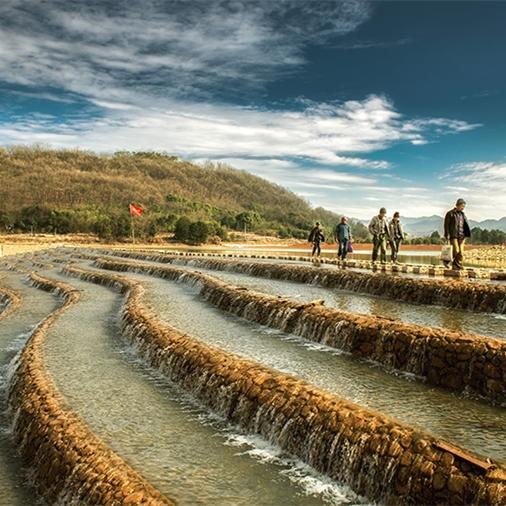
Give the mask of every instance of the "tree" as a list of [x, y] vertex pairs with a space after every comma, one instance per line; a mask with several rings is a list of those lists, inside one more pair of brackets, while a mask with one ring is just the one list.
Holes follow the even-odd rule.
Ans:
[[441, 244], [441, 237], [439, 232], [438, 231], [434, 231], [429, 237], [430, 241], [430, 244]]
[[367, 227], [363, 223], [354, 220], [350, 220], [350, 224], [353, 240], [357, 242], [366, 242], [369, 238], [369, 232]]
[[44, 206], [39, 206], [24, 207], [21, 211], [17, 226], [24, 231], [29, 231], [33, 228], [35, 230], [40, 232], [51, 231], [51, 210]]
[[197, 221], [189, 224], [189, 229], [188, 240], [195, 244], [199, 244], [204, 243], [208, 240], [209, 236], [210, 230], [208, 226], [205, 222], [201, 221]]
[[244, 230], [248, 229], [250, 230], [262, 220], [260, 214], [255, 211], [247, 211], [241, 213], [236, 216], [236, 228], [239, 230]]
[[220, 223], [223, 226], [230, 228], [234, 228], [236, 225], [236, 219], [234, 216], [230, 215], [226, 215], [221, 218]]
[[482, 230], [478, 227], [474, 227], [471, 231], [471, 240], [472, 242], [477, 244], [482, 243]]
[[112, 220], [107, 216], [100, 216], [95, 222], [93, 228], [94, 233], [96, 233], [100, 239], [104, 239], [108, 240], [113, 237], [113, 233]]
[[181, 216], [177, 221], [175, 225], [175, 234], [174, 236], [176, 240], [181, 241], [185, 241], [189, 239], [189, 234], [191, 222], [186, 216]]

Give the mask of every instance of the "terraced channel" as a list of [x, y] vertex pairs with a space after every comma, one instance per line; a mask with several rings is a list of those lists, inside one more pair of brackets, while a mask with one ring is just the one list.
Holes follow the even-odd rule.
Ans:
[[244, 274], [210, 270], [198, 268], [199, 271], [208, 273], [228, 283], [246, 287], [258, 291], [291, 299], [298, 302], [308, 302], [316, 300], [323, 300], [326, 306], [353, 313], [368, 314], [390, 318], [420, 325], [446, 328], [457, 331], [468, 332], [495, 337], [501, 339], [506, 339], [506, 316], [501, 314], [487, 313], [480, 313], [444, 307], [409, 303], [402, 301], [394, 301], [371, 295], [356, 293], [344, 290], [332, 289], [311, 285], [301, 288], [300, 284], [292, 281], [284, 281], [255, 277]]
[[0, 492], [1, 504], [10, 505], [33, 505], [36, 500], [34, 493], [29, 484], [28, 478], [22, 469], [21, 463], [12, 440], [11, 423], [7, 413], [6, 383], [9, 371], [9, 364], [22, 347], [31, 331], [43, 318], [57, 307], [57, 299], [50, 294], [42, 292], [28, 285], [19, 274], [11, 271], [0, 270], [0, 285], [6, 286], [17, 293], [21, 299], [17, 308], [4, 319], [0, 320]]
[[[372, 295], [358, 293], [346, 290], [332, 289], [310, 284], [302, 287], [300, 283], [293, 281], [258, 277], [243, 273], [211, 269], [200, 266], [198, 263], [190, 266], [192, 270], [209, 274], [228, 283], [265, 293], [291, 299], [297, 302], [310, 302], [316, 300], [324, 301], [325, 306], [353, 313], [368, 314], [390, 318], [410, 323], [427, 326], [441, 327], [457, 331], [468, 332], [489, 336], [501, 339], [506, 339], [506, 316], [502, 314], [475, 312], [441, 306], [415, 304], [403, 301], [395, 301]], [[159, 263], [142, 260], [149, 265]]]
[[[444, 502], [459, 504], [470, 500], [489, 503], [492, 496], [498, 505], [506, 496], [506, 470], [485, 459], [506, 463], [505, 410], [424, 384], [407, 374], [392, 374], [340, 351], [255, 323], [213, 306], [198, 282], [183, 274], [173, 280], [129, 272], [118, 274], [118, 282], [110, 281], [116, 274], [96, 268], [90, 260], [79, 260], [77, 265], [103, 276], [101, 281], [77, 270], [61, 273], [51, 265], [64, 266], [70, 259], [70, 251], [57, 251], [24, 256], [16, 266], [41, 271], [46, 277], [67, 282], [80, 291], [79, 302], [65, 310], [52, 325], [43, 344], [45, 366], [68, 403], [98, 437], [161, 492], [179, 504], [353, 504], [367, 501], [326, 476], [345, 477], [344, 481], [374, 499], [415, 498], [446, 498]], [[505, 322], [499, 315], [393, 301], [381, 297], [281, 280], [266, 279], [239, 272], [209, 270], [203, 265], [181, 263], [183, 272], [203, 272], [230, 283], [302, 303], [322, 298], [327, 306], [354, 313], [377, 314], [410, 322], [476, 332], [496, 337], [504, 334]], [[134, 335], [157, 338], [157, 324], [147, 326], [144, 314], [184, 333], [158, 348], [143, 349], [142, 339], [132, 348], [124, 341]], [[152, 309], [146, 313], [126, 310], [125, 296], [108, 287], [127, 286], [122, 279], [143, 285], [142, 305]], [[20, 464], [10, 455], [11, 462], [0, 462], [0, 494], [3, 468], [7, 469], [4, 487], [19, 486], [19, 477], [8, 473]], [[16, 291], [36, 291], [22, 284], [19, 274], [4, 272]], [[255, 371], [251, 386], [234, 376], [236, 370], [247, 376], [248, 362]], [[30, 487], [20, 487], [28, 499], [13, 498], [12, 504], [33, 504]], [[200, 362], [202, 383], [196, 375], [190, 382], [191, 360]], [[307, 451], [293, 451], [297, 434], [307, 443]], [[258, 390], [259, 406], [252, 412], [247, 399]], [[342, 425], [335, 434], [327, 432], [335, 415]], [[321, 474], [279, 448], [284, 448], [321, 470]], [[199, 357], [199, 339], [208, 346], [207, 358]], [[206, 362], [216, 356], [220, 360], [206, 372]], [[250, 415], [257, 431], [242, 423]], [[37, 290], [36, 297], [43, 296], [55, 303], [54, 297]], [[5, 340], [17, 335], [10, 327], [5, 332]], [[219, 387], [222, 367], [228, 380]], [[20, 348], [24, 338], [19, 338], [11, 353]], [[226, 419], [235, 421], [239, 415], [241, 422], [232, 426]], [[4, 323], [13, 319], [17, 311], [8, 316]], [[308, 434], [296, 432], [307, 426]], [[415, 473], [412, 484], [407, 471]], [[290, 409], [296, 418], [290, 420]]]
[[[425, 430], [461, 445], [480, 454], [506, 461], [506, 441], [501, 435], [506, 429], [506, 414], [503, 409], [492, 407], [411, 381], [406, 377], [391, 376], [325, 346], [310, 343], [300, 338], [251, 323], [245, 320], [221, 311], [204, 302], [199, 296], [198, 288], [129, 272], [128, 277], [141, 281], [146, 287], [146, 302], [163, 319], [180, 330], [219, 347], [281, 371], [297, 375], [326, 390]], [[467, 413], [464, 421], [462, 413]]]
[[506, 288], [503, 284], [491, 283], [478, 283], [460, 280], [424, 279], [396, 276], [390, 274], [361, 272], [325, 267], [318, 268], [294, 263], [288, 265], [281, 262], [267, 262], [236, 260], [220, 258], [197, 258], [167, 254], [119, 251], [113, 253], [113, 255], [136, 259], [203, 267], [218, 270], [237, 272], [275, 279], [296, 281], [302, 283], [349, 290], [356, 292], [377, 295], [388, 299], [427, 304], [443, 305], [447, 307], [503, 314], [506, 313]]
[[[82, 292], [79, 304], [67, 311], [53, 327], [44, 348], [46, 364], [57, 385], [73, 408], [90, 426], [99, 437], [137, 469], [161, 491], [181, 504], [250, 504], [253, 499], [260, 504], [320, 504], [325, 501], [335, 504], [343, 504], [357, 500], [354, 495], [296, 461], [278, 453], [267, 445], [235, 431], [219, 420], [210, 417], [175, 386], [154, 372], [145, 368], [118, 338], [115, 317], [122, 299], [111, 290], [73, 279], [72, 284]], [[63, 279], [53, 271], [50, 276], [57, 279]]]

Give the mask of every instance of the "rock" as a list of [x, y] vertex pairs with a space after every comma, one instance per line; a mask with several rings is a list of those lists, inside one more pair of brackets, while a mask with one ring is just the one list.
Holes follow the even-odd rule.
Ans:
[[467, 483], [467, 477], [460, 475], [453, 474], [449, 476], [448, 485], [448, 489], [452, 492], [456, 493], [462, 496], [465, 490]]
[[445, 488], [447, 481], [447, 477], [441, 472], [437, 471], [434, 473], [433, 480], [433, 485], [435, 490], [437, 491], [441, 490]]

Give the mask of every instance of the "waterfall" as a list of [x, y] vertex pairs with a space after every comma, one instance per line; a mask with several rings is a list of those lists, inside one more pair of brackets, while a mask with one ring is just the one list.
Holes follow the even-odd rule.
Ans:
[[25, 346], [16, 358], [8, 387], [8, 399], [15, 441], [23, 458], [30, 466], [32, 478], [37, 491], [48, 503], [81, 504], [147, 503], [155, 505], [169, 505], [174, 503], [162, 495], [90, 431], [86, 424], [73, 412], [69, 409], [46, 370], [43, 361], [42, 345], [50, 328], [60, 315], [79, 300], [79, 292], [68, 285], [31, 274], [32, 285], [40, 289], [57, 293], [63, 300], [63, 304], [49, 315], [34, 329]]
[[449, 307], [486, 312], [506, 313], [506, 287], [501, 285], [467, 282], [460, 280], [419, 279], [393, 276], [382, 273], [357, 272], [325, 267], [316, 270], [313, 266], [273, 263], [264, 263], [218, 258], [190, 258], [183, 256], [122, 251], [113, 251], [106, 254], [128, 258], [183, 265], [199, 266], [209, 269], [243, 273], [253, 276], [312, 284], [318, 284], [330, 288], [336, 288], [386, 297], [395, 300], [425, 304], [436, 304]]
[[370, 315], [359, 315], [328, 308], [319, 303], [303, 304], [233, 286], [206, 274], [182, 269], [174, 266], [155, 266], [132, 262], [97, 259], [96, 265], [107, 270], [133, 271], [188, 283], [196, 287], [204, 299], [220, 309], [255, 322], [348, 352], [357, 357], [371, 360], [387, 368], [409, 373], [424, 379], [431, 384], [456, 391], [470, 391], [494, 403], [506, 402], [506, 382], [498, 371], [506, 369], [506, 342], [484, 336], [470, 335], [439, 328], [430, 328]]
[[[74, 267], [66, 269], [65, 273], [102, 284], [123, 283], [129, 294], [122, 310], [122, 331], [128, 341], [136, 344], [137, 350], [150, 366], [156, 367], [171, 380], [179, 384], [215, 412], [247, 431], [261, 436], [315, 468], [372, 500], [400, 504], [457, 503], [500, 503], [506, 500], [506, 471], [497, 465], [482, 460], [431, 436], [318, 389], [306, 382], [276, 371], [204, 343], [160, 321], [142, 302], [143, 289], [139, 283], [117, 275], [88, 271]], [[179, 273], [174, 270], [163, 274], [177, 279]], [[197, 277], [197, 273], [188, 273], [188, 280]]]
[[0, 320], [4, 319], [16, 309], [20, 305], [21, 301], [21, 297], [14, 291], [5, 287], [0, 287]]

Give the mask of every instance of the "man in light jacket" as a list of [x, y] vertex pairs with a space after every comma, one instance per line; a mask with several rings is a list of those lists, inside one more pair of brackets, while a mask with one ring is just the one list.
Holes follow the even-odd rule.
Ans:
[[386, 241], [390, 239], [389, 229], [386, 217], [386, 208], [381, 208], [378, 215], [373, 217], [369, 225], [368, 229], [373, 238], [373, 242], [372, 259], [373, 263], [377, 261], [379, 251], [382, 253], [380, 258], [382, 263], [386, 263]]
[[400, 221], [400, 212], [395, 212], [392, 219], [389, 224], [389, 229], [391, 252], [391, 259], [393, 263], [397, 263], [398, 254], [400, 247], [401, 242], [404, 240], [405, 236], [402, 225]]
[[464, 211], [466, 204], [465, 199], [459, 198], [456, 203], [454, 208], [446, 213], [444, 224], [444, 236], [452, 246], [452, 254], [453, 258], [452, 267], [455, 270], [463, 270], [463, 265], [464, 245], [466, 238], [471, 237], [471, 230]]

